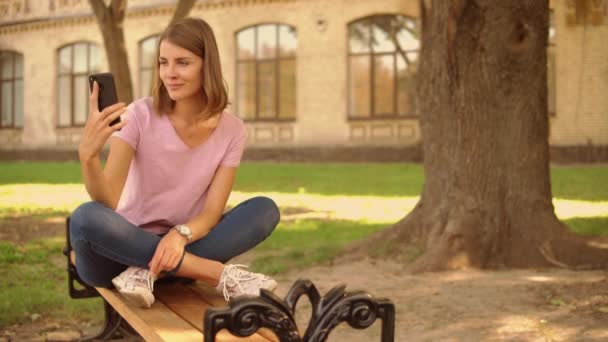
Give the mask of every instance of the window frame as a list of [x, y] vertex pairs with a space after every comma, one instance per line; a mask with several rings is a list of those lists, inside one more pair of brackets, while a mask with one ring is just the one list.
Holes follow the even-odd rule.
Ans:
[[[86, 76], [87, 80], [90, 74], [97, 73], [100, 71], [91, 69], [91, 48], [97, 48], [100, 65], [102, 60], [101, 55], [102, 51], [95, 42], [87, 41], [75, 41], [58, 47], [56, 51], [56, 83], [57, 89], [56, 94], [56, 115], [55, 128], [64, 128], [85, 127], [88, 116], [89, 104], [88, 97], [85, 101], [86, 105], [85, 122], [81, 124], [75, 124], [75, 87], [74, 83], [77, 76]], [[65, 76], [69, 76], [71, 97], [70, 100], [70, 123], [67, 125], [59, 125], [60, 110], [60, 100], [59, 102], [60, 91], [59, 80]], [[74, 47], [81, 44], [86, 44], [87, 46], [86, 72], [74, 73], [75, 58]], [[70, 73], [61, 73], [60, 59], [61, 51], [66, 48], [70, 48]]]
[[[278, 22], [262, 22], [244, 27], [236, 31], [234, 35], [235, 57], [235, 110], [244, 122], [295, 122], [297, 118], [297, 46], [298, 32], [296, 27], [289, 24]], [[275, 97], [274, 102], [275, 116], [271, 118], [260, 118], [260, 107], [259, 64], [271, 62], [270, 61], [274, 63], [274, 67], [276, 75], [274, 89]], [[255, 93], [255, 109], [253, 118], [246, 118], [239, 113], [239, 92], [240, 88], [239, 77], [239, 65], [249, 63], [254, 63]], [[279, 117], [280, 109], [280, 69], [281, 61], [293, 61], [295, 66], [294, 75], [295, 78], [294, 97], [295, 108], [293, 117], [285, 118]], [[268, 25], [275, 25], [276, 29], [276, 41], [277, 55], [273, 58], [262, 59], [258, 57], [258, 27]], [[296, 48], [293, 56], [283, 57], [280, 54], [280, 26], [286, 26], [296, 32]], [[255, 57], [250, 59], [241, 59], [239, 56], [239, 43], [238, 38], [241, 33], [252, 28], [254, 29], [254, 53]]]
[[[11, 86], [11, 121], [10, 125], [3, 125], [1, 118], [0, 119], [0, 130], [18, 129], [22, 130], [24, 125], [16, 126], [15, 96], [16, 92], [16, 84], [18, 80], [22, 82], [21, 90], [22, 94], [22, 102], [21, 106], [22, 110], [22, 123], [24, 123], [25, 116], [24, 109], [24, 92], [25, 88], [24, 83], [24, 71], [22, 68], [20, 77], [16, 77], [16, 62], [17, 58], [21, 58], [22, 62], [21, 64], [23, 69], [24, 63], [24, 57], [22, 53], [14, 50], [0, 50], [0, 55], [7, 54], [11, 56], [12, 66], [12, 77], [5, 79], [0, 73], [0, 112], [2, 107], [2, 85], [6, 82], [10, 82]], [[0, 63], [0, 71], [2, 67]]]
[[142, 71], [152, 71], [152, 79], [151, 77], [152, 84], [150, 84], [150, 91], [154, 84], [155, 77], [153, 77], [157, 75], [157, 69], [155, 66], [158, 62], [153, 59], [153, 66], [149, 68], [147, 67], [143, 67], [143, 54], [142, 47], [143, 43], [150, 39], [155, 38], [157, 39], [156, 45], [158, 50], [158, 40], [160, 39], [161, 33], [152, 34], [147, 36], [143, 38], [138, 41], [138, 87], [137, 92], [139, 97], [150, 96], [152, 94], [145, 94], [147, 95], [141, 93], [142, 85]]
[[[346, 60], [347, 74], [346, 81], [347, 121], [351, 122], [362, 121], [387, 120], [395, 120], [419, 118], [419, 114], [399, 114], [399, 106], [398, 102], [399, 88], [399, 82], [397, 64], [397, 60], [400, 56], [399, 48], [397, 46], [393, 52], [375, 52], [373, 48], [373, 42], [370, 38], [369, 52], [352, 52], [350, 44], [350, 32], [351, 25], [361, 22], [368, 21], [372, 21], [376, 18], [390, 16], [396, 17], [400, 16], [410, 20], [416, 24], [421, 31], [419, 18], [399, 13], [380, 13], [358, 18], [347, 23], [346, 35], [347, 49]], [[369, 56], [369, 81], [370, 91], [369, 116], [357, 116], [353, 115], [353, 109], [351, 105], [351, 79], [352, 75], [351, 64], [351, 57]], [[392, 114], [380, 113], [375, 113], [375, 58], [383, 56], [393, 56], [393, 108], [394, 110]], [[420, 54], [420, 48], [413, 50], [412, 49], [400, 50], [405, 54], [413, 52]], [[373, 37], [373, 25], [369, 25], [369, 37]]]

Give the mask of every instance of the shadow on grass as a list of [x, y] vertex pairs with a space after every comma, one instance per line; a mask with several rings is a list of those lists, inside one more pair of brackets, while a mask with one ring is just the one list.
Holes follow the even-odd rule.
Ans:
[[363, 239], [380, 229], [387, 228], [387, 224], [371, 224], [363, 222], [341, 221], [307, 220], [286, 223], [282, 223], [269, 238], [253, 250], [255, 257], [251, 267], [257, 271], [268, 274], [276, 274], [295, 269], [302, 269], [312, 265], [326, 263], [339, 253], [342, 248], [353, 241]]

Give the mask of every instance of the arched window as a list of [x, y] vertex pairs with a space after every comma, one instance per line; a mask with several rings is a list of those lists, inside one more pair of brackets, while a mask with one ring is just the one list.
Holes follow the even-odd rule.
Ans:
[[237, 53], [236, 60], [236, 111], [243, 120], [253, 121], [294, 120], [296, 116], [296, 63], [297, 33], [294, 27], [283, 24], [262, 24], [243, 29], [236, 34]]
[[348, 119], [395, 118], [416, 115], [416, 109], [414, 92], [415, 88], [415, 75], [418, 63], [420, 30], [417, 20], [400, 15], [377, 15], [364, 18], [350, 23], [348, 29], [349, 48], [348, 59]]
[[154, 35], [143, 39], [139, 43], [139, 96], [143, 97], [146, 96], [150, 96], [153, 82], [153, 78], [155, 74], [155, 69], [157, 64], [156, 57], [158, 45], [158, 41], [161, 35]]
[[0, 79], [0, 105], [1, 113], [0, 128], [23, 128], [23, 55], [13, 51], [0, 51], [0, 68], [1, 72]]
[[58, 50], [57, 108], [58, 114], [57, 126], [61, 127], [82, 126], [86, 123], [89, 108], [88, 104], [89, 92], [88, 75], [99, 72], [100, 68], [100, 56], [98, 47], [92, 43], [82, 42], [68, 45], [63, 47]]

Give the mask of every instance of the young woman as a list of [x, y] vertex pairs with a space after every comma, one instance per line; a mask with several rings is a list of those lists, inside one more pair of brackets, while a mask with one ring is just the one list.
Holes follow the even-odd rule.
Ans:
[[[154, 301], [153, 284], [158, 277], [173, 276], [202, 280], [222, 291], [226, 299], [246, 294], [257, 295], [262, 287], [273, 291], [278, 283], [267, 276], [242, 269], [242, 265], [224, 265], [232, 258], [252, 248], [269, 236], [279, 222], [279, 210], [271, 199], [264, 197], [251, 198], [224, 214], [225, 205], [231, 191], [246, 139], [246, 131], [242, 120], [225, 110], [228, 102], [215, 37], [209, 25], [201, 19], [188, 18], [170, 25], [160, 37], [157, 64], [158, 71], [152, 97], [136, 100], [127, 107], [121, 102], [99, 112], [97, 107], [98, 85], [94, 84], [90, 100], [90, 112], [79, 147], [79, 156], [85, 186], [93, 201], [83, 204], [73, 212], [70, 222], [71, 242], [76, 255], [76, 268], [81, 278], [91, 286], [114, 287], [141, 307], [150, 307]], [[100, 163], [99, 153], [110, 136], [110, 152], [104, 168]], [[109, 127], [109, 122], [122, 115], [122, 122]]]

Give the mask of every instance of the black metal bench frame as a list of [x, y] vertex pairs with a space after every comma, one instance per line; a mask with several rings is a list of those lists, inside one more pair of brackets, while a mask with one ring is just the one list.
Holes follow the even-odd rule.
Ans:
[[[221, 329], [227, 329], [234, 335], [242, 337], [250, 336], [262, 327], [272, 330], [282, 342], [324, 342], [332, 330], [340, 323], [346, 322], [353, 328], [364, 329], [370, 326], [379, 318], [382, 322], [381, 342], [394, 342], [395, 307], [391, 300], [374, 298], [368, 293], [363, 291], [347, 292], [344, 285], [333, 287], [323, 298], [310, 280], [297, 280], [283, 300], [271, 292], [263, 290], [259, 297], [243, 297], [230, 300], [226, 308], [208, 308], [203, 319], [204, 341], [215, 342], [215, 336]], [[105, 322], [101, 332], [93, 337], [83, 339], [82, 341], [105, 340], [139, 335], [135, 331], [104, 298]], [[79, 277], [75, 266], [71, 261], [71, 245], [69, 231], [69, 216], [66, 220], [66, 246], [63, 251], [67, 259], [68, 283], [70, 297], [75, 299], [99, 297], [100, 295], [96, 289], [88, 285]], [[295, 320], [296, 303], [304, 294], [308, 297], [312, 305], [312, 315], [303, 337], [300, 336]]]
[[[124, 320], [108, 302], [104, 298], [104, 325], [101, 331], [95, 336], [82, 339], [80, 341], [96, 341], [100, 340], [104, 341], [117, 338], [121, 338], [129, 336], [138, 335], [136, 331]], [[71, 261], [71, 254], [72, 248], [70, 238], [69, 227], [70, 217], [66, 217], [66, 245], [63, 250], [63, 254], [67, 257], [68, 285], [70, 297], [74, 299], [92, 298], [101, 296], [95, 288], [88, 285], [79, 277], [75, 266]]]

